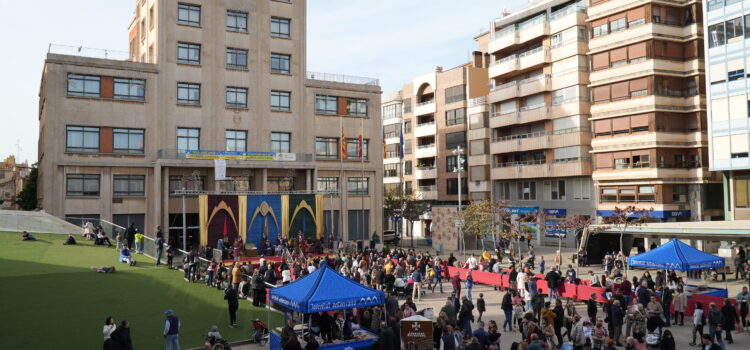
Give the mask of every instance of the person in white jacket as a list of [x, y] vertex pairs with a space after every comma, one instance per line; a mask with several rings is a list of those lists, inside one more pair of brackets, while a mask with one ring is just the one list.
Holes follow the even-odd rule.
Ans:
[[110, 339], [111, 335], [116, 329], [115, 321], [112, 316], [108, 316], [105, 321], [105, 323], [103, 327], [103, 334], [104, 340]]

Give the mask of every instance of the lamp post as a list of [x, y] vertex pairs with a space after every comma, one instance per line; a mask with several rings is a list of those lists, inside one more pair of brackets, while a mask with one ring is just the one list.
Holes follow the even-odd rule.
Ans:
[[[453, 154], [457, 156], [457, 165], [453, 170], [458, 176], [458, 208], [457, 206], [458, 218], [461, 214], [461, 201], [462, 191], [461, 178], [461, 174], [464, 170], [463, 165], [464, 161], [462, 157], [464, 151], [460, 145], [455, 149], [453, 150]], [[462, 253], [462, 256], [465, 257], [465, 240], [462, 231], [462, 224], [458, 226], [458, 231], [460, 248]]]

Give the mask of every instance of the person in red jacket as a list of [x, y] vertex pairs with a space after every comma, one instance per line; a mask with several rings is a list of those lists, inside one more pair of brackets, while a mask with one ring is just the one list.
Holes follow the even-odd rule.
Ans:
[[461, 284], [460, 275], [457, 271], [456, 273], [452, 278], [452, 284], [453, 290], [456, 295], [457, 298], [460, 298]]

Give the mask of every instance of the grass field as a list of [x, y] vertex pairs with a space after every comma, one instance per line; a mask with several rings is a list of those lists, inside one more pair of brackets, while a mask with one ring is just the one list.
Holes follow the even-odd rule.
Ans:
[[[211, 325], [218, 325], [223, 336], [233, 341], [247, 339], [253, 318], [262, 318], [274, 326], [281, 324], [281, 314], [253, 307], [249, 301], [241, 301], [238, 316], [238, 328], [230, 329], [227, 307], [222, 292], [199, 283], [186, 283], [182, 277], [182, 272], [153, 266], [154, 261], [145, 256], [136, 255], [137, 267], [130, 267], [116, 262], [118, 255], [115, 250], [94, 245], [89, 241], [78, 240], [78, 246], [62, 246], [65, 235], [35, 234], [39, 241], [33, 242], [21, 241], [19, 233], [0, 232], [0, 308], [2, 315], [0, 326], [3, 336], [2, 349], [100, 349], [103, 342], [101, 330], [106, 316], [113, 316], [117, 322], [124, 319], [130, 320], [133, 343], [135, 349], [159, 349], [164, 347], [162, 334], [165, 320], [163, 312], [171, 307], [181, 319], [180, 346], [186, 349], [200, 346]], [[118, 267], [115, 274], [101, 274], [90, 270], [90, 266], [111, 266]]]

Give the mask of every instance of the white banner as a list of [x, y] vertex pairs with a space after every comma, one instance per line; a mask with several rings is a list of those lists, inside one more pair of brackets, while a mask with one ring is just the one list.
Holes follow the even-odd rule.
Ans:
[[224, 159], [214, 159], [215, 167], [215, 180], [219, 181], [222, 180], [226, 180], [226, 160]]
[[275, 156], [275, 160], [280, 161], [296, 161], [296, 153], [276, 153]]

